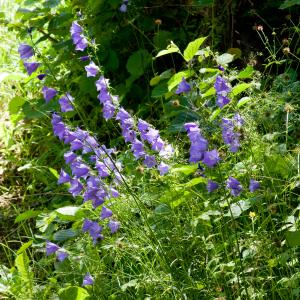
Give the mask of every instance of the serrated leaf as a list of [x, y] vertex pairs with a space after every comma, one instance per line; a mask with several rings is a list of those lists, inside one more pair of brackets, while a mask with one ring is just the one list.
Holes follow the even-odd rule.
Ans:
[[168, 90], [170, 91], [174, 88], [181, 82], [183, 76], [186, 79], [194, 75], [194, 71], [192, 70], [184, 70], [186, 71], [182, 71], [175, 74], [169, 79], [168, 84]]
[[252, 66], [248, 65], [247, 67], [238, 74], [238, 78], [243, 79], [247, 78], [251, 78], [251, 77], [254, 72], [254, 68]]
[[180, 50], [177, 45], [176, 45], [171, 41], [170, 45], [167, 46], [167, 49], [163, 50], [162, 50], [155, 56], [158, 57], [172, 53], [180, 53]]
[[238, 101], [237, 106], [239, 108], [246, 104], [247, 103], [252, 100], [250, 97], [244, 97], [242, 98]]
[[205, 98], [213, 95], [216, 94], [216, 91], [214, 87], [210, 87], [203, 95], [202, 93], [202, 98]]
[[59, 299], [62, 300], [84, 300], [88, 298], [90, 296], [87, 290], [81, 287], [73, 286], [69, 286], [71, 287], [64, 288], [59, 290], [58, 295], [59, 293]]
[[209, 121], [212, 121], [217, 118], [221, 111], [220, 107], [219, 109], [218, 107], [212, 114], [209, 119], [211, 120]]
[[225, 53], [221, 55], [216, 58], [216, 62], [220, 65], [226, 65], [233, 61], [234, 57], [234, 55], [227, 53]]
[[56, 232], [53, 236], [53, 240], [56, 241], [64, 241], [75, 237], [79, 234], [77, 232], [71, 229], [66, 229], [64, 230], [60, 230]]
[[250, 87], [251, 87], [251, 84], [247, 83], [240, 83], [233, 87], [232, 92], [231, 92], [233, 96], [235, 96], [243, 92]]
[[25, 243], [18, 249], [17, 254], [21, 254], [22, 253], [32, 245], [33, 241], [31, 240]]
[[189, 43], [187, 47], [184, 51], [184, 55], [183, 55], [185, 60], [188, 61], [189, 61], [195, 56], [198, 51], [200, 47], [206, 39], [206, 37], [201, 37]]
[[18, 223], [25, 220], [36, 217], [37, 216], [41, 213], [41, 211], [29, 210], [27, 211], [26, 211], [20, 214], [16, 217], [14, 222], [17, 223]]
[[193, 173], [198, 169], [198, 165], [196, 164], [192, 165], [184, 165], [176, 167], [171, 169], [171, 173], [182, 173], [186, 175], [192, 174]]

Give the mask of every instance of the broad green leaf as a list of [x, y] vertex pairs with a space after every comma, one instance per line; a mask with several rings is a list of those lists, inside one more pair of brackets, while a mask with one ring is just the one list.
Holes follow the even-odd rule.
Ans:
[[252, 76], [254, 72], [254, 68], [252, 66], [248, 65], [245, 69], [238, 74], [238, 78], [243, 79], [247, 78], [251, 78], [251, 76]]
[[180, 49], [171, 41], [170, 45], [167, 46], [167, 49], [161, 51], [155, 56], [158, 57], [172, 53], [180, 53]]
[[174, 201], [171, 202], [170, 205], [171, 208], [175, 208], [177, 207], [188, 200], [189, 198], [190, 200], [191, 193], [188, 191], [184, 191], [183, 195]]
[[194, 71], [192, 70], [186, 70], [177, 73], [170, 78], [168, 82], [168, 88], [170, 92], [174, 87], [176, 87], [181, 81], [183, 76], [186, 79], [194, 75]]
[[22, 253], [32, 245], [33, 241], [31, 240], [25, 243], [18, 249], [17, 254], [21, 254]]
[[61, 230], [56, 232], [53, 236], [54, 241], [64, 241], [75, 237], [79, 234], [77, 232], [71, 229], [64, 229], [66, 230]]
[[79, 208], [80, 207], [74, 206], [66, 206], [64, 207], [63, 207], [56, 209], [57, 214], [58, 212], [58, 216], [60, 219], [67, 220], [71, 220], [69, 221], [76, 220], [76, 213], [78, 212]]
[[292, 247], [300, 246], [300, 232], [299, 230], [297, 231], [287, 231], [285, 234], [287, 241], [289, 246]]
[[142, 49], [133, 53], [129, 58], [126, 66], [129, 73], [135, 76], [141, 76], [145, 71], [148, 66], [151, 62], [152, 61], [152, 57], [147, 50], [143, 49]]
[[205, 98], [213, 95], [216, 94], [216, 91], [214, 87], [209, 88], [203, 95], [202, 93], [202, 98]]
[[218, 72], [218, 69], [214, 68], [202, 68], [198, 71], [202, 74], [207, 73], [214, 73]]
[[156, 76], [152, 78], [151, 78], [150, 82], [150, 86], [154, 86], [158, 84], [160, 82], [161, 78], [160, 76]]
[[196, 164], [192, 164], [194, 165], [184, 165], [176, 167], [171, 169], [171, 173], [182, 173], [186, 175], [192, 174], [193, 173], [198, 169], [198, 165]]
[[253, 99], [249, 97], [244, 97], [242, 98], [238, 101], [237, 106], [238, 108], [241, 107]]
[[161, 83], [163, 84], [160, 84], [154, 87], [154, 88], [151, 93], [151, 97], [156, 98], [162, 97], [163, 96], [169, 91], [168, 88], [167, 84], [165, 83]]
[[182, 185], [186, 187], [191, 187], [196, 185], [200, 183], [207, 183], [207, 179], [206, 179], [202, 177], [196, 177], [198, 178], [194, 178], [187, 182], [188, 183], [182, 184]]
[[72, 286], [62, 289], [59, 290], [59, 299], [62, 300], [84, 300], [88, 298], [90, 296], [87, 290], [81, 287], [73, 286]]
[[206, 39], [206, 37], [201, 37], [189, 43], [187, 47], [184, 51], [184, 58], [186, 61], [190, 61], [196, 54], [200, 47]]
[[19, 96], [15, 96], [17, 97], [12, 98], [10, 102], [9, 101], [9, 105], [8, 107], [10, 115], [15, 114], [17, 114], [20, 110], [22, 106], [25, 102], [25, 99]]
[[235, 218], [239, 217], [242, 213], [250, 208], [254, 203], [254, 201], [250, 200], [243, 200], [239, 201], [236, 203], [231, 204], [229, 210], [224, 216], [231, 216], [231, 213], [234, 218]]
[[225, 53], [221, 55], [216, 58], [216, 62], [220, 65], [226, 65], [231, 62], [233, 61], [234, 57], [234, 55], [227, 53]]
[[154, 209], [154, 213], [159, 215], [163, 215], [170, 214], [170, 210], [171, 211], [169, 206], [167, 204], [163, 203], [159, 205]]
[[251, 87], [251, 84], [247, 83], [240, 83], [233, 87], [232, 92], [231, 92], [233, 96], [235, 96], [243, 92], [250, 87]]
[[36, 217], [37, 216], [41, 213], [41, 211], [29, 210], [27, 211], [26, 211], [20, 214], [16, 217], [14, 222], [17, 223], [18, 223], [25, 220]]
[[41, 232], [45, 232], [50, 224], [53, 222], [57, 215], [55, 212], [50, 212], [52, 213], [43, 213], [39, 215], [36, 221], [36, 226]]
[[285, 9], [295, 5], [300, 5], [300, 0], [285, 0], [284, 3], [283, 2], [279, 8], [281, 9]]

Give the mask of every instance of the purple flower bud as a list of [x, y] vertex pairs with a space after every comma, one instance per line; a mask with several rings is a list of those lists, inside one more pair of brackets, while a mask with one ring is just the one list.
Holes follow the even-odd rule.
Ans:
[[191, 87], [187, 82], [184, 77], [182, 77], [182, 81], [180, 82], [176, 91], [175, 90], [175, 94], [186, 93], [190, 91], [191, 91]]
[[99, 69], [97, 65], [92, 61], [91, 61], [89, 65], [85, 66], [85, 69], [87, 73], [87, 77], [95, 77], [99, 71]]
[[229, 190], [230, 188], [231, 195], [235, 196], [235, 197], [240, 195], [240, 194], [242, 190], [242, 186], [238, 180], [230, 176], [227, 181], [226, 184], [226, 186]]
[[119, 12], [126, 13], [127, 9], [127, 5], [126, 4], [122, 4], [119, 9], [121, 11]]
[[158, 165], [158, 169], [159, 171], [161, 176], [162, 176], [169, 172], [169, 166], [163, 162], [162, 162]]
[[27, 59], [33, 56], [34, 55], [34, 51], [33, 51], [32, 47], [26, 44], [20, 44], [18, 50], [18, 51], [20, 55], [21, 59]]
[[40, 65], [39, 63], [35, 62], [24, 62], [24, 67], [26, 68], [28, 75], [30, 75], [37, 70], [37, 69]]
[[46, 75], [47, 74], [40, 74], [36, 76], [38, 77], [37, 78], [40, 80], [44, 79]]
[[86, 273], [86, 275], [84, 277], [83, 281], [82, 286], [92, 285], [94, 284], [94, 280], [92, 276], [91, 277], [90, 273]]
[[101, 220], [103, 220], [103, 219], [111, 217], [113, 215], [112, 211], [104, 206], [102, 206], [102, 208], [100, 216]]
[[219, 186], [217, 182], [210, 180], [208, 180], [207, 187], [207, 191], [210, 193], [217, 189], [218, 189]]
[[87, 61], [91, 58], [88, 56], [81, 56], [79, 59], [82, 61]]
[[56, 254], [56, 256], [58, 260], [59, 261], [61, 262], [65, 260], [69, 255], [68, 253], [62, 250], [58, 250]]
[[42, 90], [44, 98], [47, 103], [53, 98], [56, 96], [57, 92], [54, 88], [50, 88], [46, 86], [44, 86]]
[[54, 253], [59, 249], [61, 248], [57, 245], [49, 241], [46, 241], [46, 256], [48, 256]]
[[254, 192], [258, 189], [260, 188], [260, 183], [257, 181], [253, 179], [250, 179], [249, 190], [250, 192]]
[[108, 224], [108, 226], [110, 229], [112, 234], [116, 232], [119, 228], [120, 226], [120, 222], [112, 220], [110, 220]]

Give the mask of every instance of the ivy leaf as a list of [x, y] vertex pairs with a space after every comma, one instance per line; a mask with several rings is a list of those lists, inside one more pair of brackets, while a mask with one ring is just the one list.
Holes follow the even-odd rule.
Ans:
[[195, 55], [199, 49], [200, 47], [206, 39], [206, 37], [201, 37], [189, 43], [187, 47], [184, 51], [184, 58], [186, 61], [190, 61]]

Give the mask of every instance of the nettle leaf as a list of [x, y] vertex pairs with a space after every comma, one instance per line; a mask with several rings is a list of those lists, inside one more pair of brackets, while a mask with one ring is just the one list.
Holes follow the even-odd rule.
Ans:
[[84, 300], [88, 298], [90, 296], [86, 289], [85, 289], [81, 287], [73, 286], [69, 286], [71, 287], [64, 288], [59, 290], [59, 299], [62, 300], [71, 300], [69, 299], [76, 300]]
[[151, 62], [152, 61], [152, 57], [147, 50], [143, 49], [142, 49], [133, 53], [128, 59], [126, 67], [129, 73], [135, 76], [141, 76], [145, 71], [148, 66]]
[[243, 92], [250, 87], [251, 87], [251, 84], [247, 83], [239, 83], [241, 84], [237, 84], [237, 85], [233, 87], [231, 94], [232, 92], [233, 96], [235, 96]]
[[227, 53], [225, 53], [221, 55], [216, 58], [216, 62], [220, 65], [226, 65], [234, 60], [234, 55]]
[[175, 53], [181, 53], [180, 50], [176, 44], [175, 44], [171, 41], [170, 45], [167, 46], [167, 49], [163, 50], [162, 50], [155, 56], [158, 57], [163, 56], [168, 54]]
[[170, 92], [173, 88], [175, 88], [181, 81], [183, 76], [186, 79], [194, 75], [195, 72], [192, 70], [187, 70], [179, 72], [172, 76], [168, 82], [168, 88]]
[[206, 39], [208, 37], [201, 37], [189, 43], [187, 47], [184, 51], [184, 55], [183, 55], [185, 60], [188, 61], [189, 61], [195, 56], [198, 51], [200, 47]]

